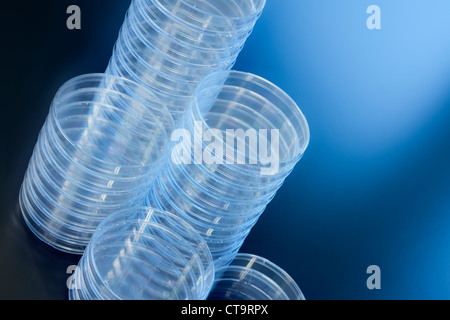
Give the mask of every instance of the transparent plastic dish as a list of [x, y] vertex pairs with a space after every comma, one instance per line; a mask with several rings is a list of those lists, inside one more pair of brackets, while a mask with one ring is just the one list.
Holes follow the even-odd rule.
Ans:
[[153, 92], [127, 79], [103, 74], [89, 74], [74, 78], [63, 85], [54, 98], [47, 121], [42, 129], [21, 188], [19, 202], [23, 216], [27, 224], [36, 236], [46, 243], [62, 251], [78, 254], [82, 254], [97, 226], [103, 219], [114, 212], [143, 202], [153, 181], [156, 177], [165, 160], [170, 134], [174, 127], [174, 123], [169, 111]]
[[170, 213], [161, 211], [146, 207], [137, 207], [122, 210], [108, 217], [98, 228], [84, 254], [75, 273], [73, 287], [69, 291], [69, 298], [73, 300], [201, 300], [207, 297], [214, 281], [214, 265], [207, 245], [190, 225]]
[[[236, 71], [221, 71], [210, 75], [200, 82], [186, 111], [180, 121], [180, 127], [189, 133], [190, 139], [183, 138], [180, 142], [171, 144], [171, 155], [153, 184], [147, 202], [157, 207], [177, 214], [191, 224], [208, 243], [215, 261], [239, 248], [268, 205], [302, 157], [309, 143], [309, 129], [306, 119], [297, 105], [285, 92], [270, 82], [255, 75]], [[261, 146], [264, 142], [272, 156], [274, 149], [277, 153], [277, 171], [270, 172], [272, 164], [262, 157]], [[227, 133], [242, 131], [240, 140], [234, 136], [234, 148], [230, 148]], [[205, 153], [222, 156], [217, 163], [206, 162], [204, 158]], [[273, 140], [255, 133], [270, 131], [273, 137], [277, 134], [278, 140]], [[209, 132], [210, 143], [198, 137], [200, 129], [203, 137]], [[203, 157], [202, 161], [196, 160], [196, 147], [199, 151]], [[246, 132], [254, 132], [255, 143]], [[241, 163], [235, 160], [240, 158], [246, 160]], [[271, 146], [278, 143], [277, 150]], [[250, 152], [256, 148], [259, 152]]]
[[217, 270], [216, 279], [212, 290], [207, 300], [305, 300], [303, 293], [293, 279], [283, 270], [278, 266], [266, 259], [254, 255], [246, 254], [237, 254], [231, 264], [227, 266]]

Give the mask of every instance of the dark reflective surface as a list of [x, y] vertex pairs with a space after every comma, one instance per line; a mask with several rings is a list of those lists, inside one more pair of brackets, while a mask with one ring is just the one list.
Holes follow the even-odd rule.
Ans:
[[1, 271], [2, 269], [0, 299], [66, 299], [67, 295], [67, 288], [66, 283], [73, 269], [67, 269], [72, 265], [76, 265], [80, 257], [64, 254], [57, 251], [37, 240], [35, 236], [31, 233], [23, 221], [17, 204], [6, 208], [2, 208], [2, 212], [8, 217], [2, 219], [2, 233], [0, 237], [0, 249], [2, 253]]

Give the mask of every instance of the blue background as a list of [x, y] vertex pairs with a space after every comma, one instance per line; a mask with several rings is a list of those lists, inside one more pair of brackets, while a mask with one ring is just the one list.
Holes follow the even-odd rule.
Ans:
[[[311, 131], [311, 144], [302, 161], [280, 191], [250, 236], [243, 250], [257, 253], [267, 257], [285, 268], [299, 284], [308, 299], [450, 299], [450, 65], [450, 1], [430, 1], [292, 0], [268, 1], [265, 11], [235, 68], [258, 74], [276, 83], [294, 98], [308, 119]], [[373, 264], [381, 267], [381, 290], [369, 291], [366, 286], [366, 268]], [[381, 8], [382, 30], [368, 30], [366, 9], [373, 3]]]
[[[446, 0], [413, 1], [409, 0], [267, 0], [266, 8], [234, 69], [255, 73], [277, 84], [295, 99], [309, 121], [311, 132], [311, 143], [304, 157], [253, 230], [242, 250], [268, 258], [282, 267], [297, 281], [307, 299], [450, 299], [450, 143], [450, 2]], [[67, 266], [77, 263], [77, 258], [65, 256], [41, 245], [21, 224], [17, 206], [17, 194], [36, 140], [55, 92], [64, 81], [81, 74], [104, 71], [130, 1], [72, 1], [61, 0], [17, 5], [1, 9], [0, 34], [3, 40], [2, 59], [6, 59], [2, 87], [3, 107], [0, 167], [2, 186], [2, 204], [0, 248], [4, 258], [0, 262], [0, 298], [66, 298], [65, 284]], [[82, 10], [82, 31], [67, 31], [65, 9], [72, 4], [78, 4]], [[373, 4], [380, 6], [382, 13], [382, 30], [368, 30], [366, 8]], [[378, 265], [381, 269], [381, 290], [369, 290], [366, 286], [368, 265]]]

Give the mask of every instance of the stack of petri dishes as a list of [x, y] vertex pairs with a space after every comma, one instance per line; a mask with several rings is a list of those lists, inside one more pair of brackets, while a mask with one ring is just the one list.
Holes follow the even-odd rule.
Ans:
[[105, 74], [88, 74], [73, 79], [64, 84], [55, 96], [46, 122], [40, 134], [20, 191], [19, 202], [24, 220], [35, 235], [50, 246], [67, 253], [83, 254], [68, 295], [71, 300], [149, 300], [254, 299], [303, 299], [302, 293], [286, 273], [265, 259], [238, 253], [247, 236], [279, 189], [301, 158], [309, 143], [309, 129], [305, 118], [296, 104], [285, 92], [266, 80], [248, 73], [230, 71], [263, 10], [266, 0], [133, 0], [127, 14]]
[[251, 74], [234, 71], [222, 71], [208, 76], [200, 83], [185, 115], [181, 120], [183, 130], [173, 137], [179, 137], [179, 142], [171, 145], [171, 160], [166, 162], [151, 189], [145, 204], [180, 216], [190, 223], [202, 236], [209, 245], [217, 269], [231, 262], [260, 216], [302, 156], [309, 142], [309, 129], [306, 119], [294, 101], [283, 91], [266, 80]]
[[206, 76], [216, 71], [229, 70], [233, 67], [239, 54], [262, 12], [266, 1], [264, 0], [133, 0], [118, 38], [106, 73], [125, 77], [158, 91], [161, 93], [161, 97], [167, 104], [175, 121], [180, 118], [187, 106], [199, 82]]
[[129, 80], [105, 74], [89, 74], [72, 79], [63, 85], [54, 98], [47, 121], [42, 129], [20, 191], [19, 202], [24, 219], [31, 230], [44, 242], [62, 251], [75, 254], [82, 254], [94, 232], [103, 219], [114, 212], [140, 203], [144, 200], [152, 182], [163, 164], [170, 134], [175, 126], [168, 110], [149, 90]]
[[206, 243], [191, 226], [181, 219], [169, 213], [145, 207], [137, 207], [122, 210], [109, 216], [98, 228], [84, 254], [75, 273], [73, 284], [69, 291], [69, 299], [74, 300], [202, 300], [206, 299], [212, 287], [215, 273], [211, 255]]
[[208, 297], [209, 300], [305, 300], [303, 293], [293, 279], [281, 268], [265, 258], [249, 254], [238, 254], [231, 264], [218, 269], [216, 273], [217, 275], [212, 289]]

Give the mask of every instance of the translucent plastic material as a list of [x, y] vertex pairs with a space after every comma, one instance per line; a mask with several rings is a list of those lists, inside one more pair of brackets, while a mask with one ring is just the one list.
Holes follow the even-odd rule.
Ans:
[[161, 93], [169, 108], [175, 121], [179, 119], [185, 110], [199, 82], [206, 76], [217, 71], [230, 70], [262, 12], [265, 4], [265, 0], [231, 0], [227, 1], [217, 0], [133, 0], [123, 25], [106, 73], [126, 77]]
[[81, 254], [99, 223], [110, 214], [118, 210], [143, 201], [164, 160], [171, 132], [174, 126], [170, 113], [151, 91], [127, 79], [101, 74], [91, 74], [75, 78], [63, 85], [57, 94], [50, 109], [50, 113], [38, 139], [20, 193], [20, 204], [25, 221], [33, 232], [46, 243], [62, 251]]
[[126, 209], [111, 215], [99, 226], [84, 254], [75, 273], [73, 285], [69, 292], [69, 299], [74, 300], [201, 300], [207, 297], [214, 281], [214, 267], [208, 246], [192, 227], [181, 219], [169, 213], [146, 207], [139, 207]]
[[300, 289], [293, 279], [283, 270], [279, 267], [266, 259], [254, 255], [244, 254], [238, 254], [230, 265], [218, 269], [216, 273], [217, 277], [212, 290], [207, 300], [306, 300]]
[[[286, 93], [266, 80], [251, 74], [232, 71], [216, 72], [205, 78], [199, 85], [187, 111], [181, 121], [181, 126], [189, 135], [172, 144], [171, 161], [167, 162], [153, 185], [146, 204], [181, 215], [204, 237], [209, 245], [217, 267], [228, 262], [221, 257], [227, 256], [230, 260], [238, 250], [266, 207], [303, 155], [309, 143], [309, 129], [305, 118], [296, 104]], [[260, 150], [265, 143], [267, 150], [272, 150], [273, 161], [278, 163], [270, 163], [261, 152], [254, 153], [249, 152], [258, 145]], [[245, 135], [237, 135], [240, 129], [242, 133], [254, 131], [253, 137], [258, 139], [257, 143]], [[205, 154], [218, 156], [213, 160], [205, 161]], [[233, 139], [229, 140], [227, 134], [234, 132]], [[203, 157], [201, 162], [198, 158], [199, 152]], [[238, 159], [246, 160], [239, 164]], [[260, 132], [268, 134], [266, 138]], [[276, 143], [279, 148], [272, 148]], [[208, 134], [211, 139], [205, 139]], [[222, 145], [224, 150], [218, 150]]]

